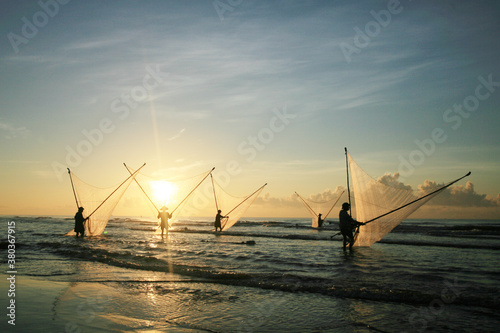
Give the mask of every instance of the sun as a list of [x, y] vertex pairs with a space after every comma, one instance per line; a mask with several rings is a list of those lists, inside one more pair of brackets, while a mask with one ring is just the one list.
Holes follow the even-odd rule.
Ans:
[[177, 193], [178, 187], [173, 183], [163, 180], [157, 181], [149, 181], [152, 192], [153, 200], [158, 206], [166, 206], [172, 203], [175, 199]]

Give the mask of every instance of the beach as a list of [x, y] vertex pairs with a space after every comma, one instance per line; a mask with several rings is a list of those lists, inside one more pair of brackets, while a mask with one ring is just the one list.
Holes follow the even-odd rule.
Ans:
[[[111, 218], [103, 236], [79, 238], [62, 236], [74, 226], [71, 217], [1, 217], [3, 231], [12, 221], [15, 226], [15, 267], [8, 267], [8, 241], [2, 240], [2, 257], [4, 265], [0, 287], [5, 312], [11, 301], [15, 300], [15, 326], [6, 315], [0, 325], [3, 332], [281, 332], [495, 332], [500, 322], [497, 310], [500, 292], [498, 258], [500, 247], [500, 221], [482, 220], [407, 220], [381, 241], [368, 248], [356, 248], [352, 251], [343, 251], [334, 221], [321, 230], [310, 228], [311, 219], [243, 219], [228, 231], [218, 234], [212, 233], [213, 218], [179, 219], [167, 237], [155, 235], [156, 221], [146, 217]], [[11, 276], [15, 277], [15, 296], [9, 294]]]

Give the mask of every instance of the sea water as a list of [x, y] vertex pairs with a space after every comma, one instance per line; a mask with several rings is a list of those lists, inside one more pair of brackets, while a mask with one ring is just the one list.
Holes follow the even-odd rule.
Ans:
[[[16, 325], [8, 324], [9, 317], [4, 314], [0, 327], [2, 331], [61, 332], [127, 331], [142, 332], [399, 332], [496, 332], [500, 324], [500, 316], [496, 310], [500, 305], [500, 220], [407, 220], [374, 246], [344, 251], [336, 223], [328, 224], [321, 230], [311, 228], [311, 219], [242, 219], [232, 228], [221, 233], [213, 233], [213, 218], [194, 218], [177, 220], [169, 234], [163, 237], [155, 233], [157, 222], [147, 218], [112, 218], [102, 236], [79, 238], [62, 236], [74, 226], [72, 217], [1, 217], [2, 279], [0, 287], [2, 306], [7, 315], [10, 300], [8, 276], [15, 276]], [[15, 273], [8, 267], [9, 251], [8, 225], [15, 224]]]

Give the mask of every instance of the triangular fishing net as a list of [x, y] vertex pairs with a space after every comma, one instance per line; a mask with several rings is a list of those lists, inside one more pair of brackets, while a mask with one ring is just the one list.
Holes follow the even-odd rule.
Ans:
[[331, 214], [339, 200], [341, 198], [345, 191], [343, 191], [335, 198], [325, 201], [321, 201], [313, 200], [313, 198], [305, 198], [301, 196], [296, 192], [296, 194], [301, 202], [302, 202], [311, 215], [312, 221], [312, 228], [318, 228], [318, 215], [322, 214], [321, 218], [326, 222], [326, 220]]
[[[354, 201], [355, 217], [358, 222], [365, 222], [375, 219], [374, 221], [359, 227], [354, 246], [370, 246], [381, 239], [398, 225], [412, 213], [454, 182], [450, 183], [433, 193], [430, 190], [426, 193], [421, 191], [414, 190], [398, 182], [386, 183], [374, 179], [364, 172], [352, 158], [348, 154]], [[412, 202], [422, 197], [422, 199], [412, 203]], [[385, 213], [387, 215], [377, 218]], [[396, 210], [390, 214], [391, 210]]]
[[[83, 215], [84, 217], [91, 216], [85, 223], [85, 236], [96, 236], [102, 234], [114, 209], [132, 181], [133, 181], [133, 176], [129, 176], [125, 181], [120, 184], [113, 187], [105, 188], [99, 188], [86, 183], [69, 170], [70, 179], [72, 183], [78, 206], [84, 208]], [[76, 235], [74, 229], [65, 234], [65, 236], [72, 236]]]
[[244, 214], [259, 195], [267, 184], [264, 185], [251, 194], [245, 197], [237, 197], [233, 196], [225, 191], [212, 177], [212, 181], [215, 199], [216, 211], [220, 209], [223, 216], [229, 216], [226, 218], [221, 219], [221, 225], [223, 231], [227, 230], [235, 224]]
[[[143, 192], [144, 204], [148, 206], [151, 213], [156, 219], [162, 207], [166, 207], [172, 216], [168, 221], [169, 228], [173, 224], [180, 215], [185, 207], [190, 201], [199, 185], [205, 180], [212, 170], [200, 174], [186, 179], [177, 179], [173, 177], [167, 179], [162, 177], [154, 177], [139, 173], [135, 178], [137, 184]], [[129, 172], [133, 173], [134, 169], [126, 166]], [[157, 228], [156, 233], [161, 233], [161, 229]]]

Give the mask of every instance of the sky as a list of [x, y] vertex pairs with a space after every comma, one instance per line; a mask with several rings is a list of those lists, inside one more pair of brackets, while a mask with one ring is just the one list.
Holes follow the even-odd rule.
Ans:
[[[346, 166], [344, 146], [363, 169], [374, 178], [387, 175], [415, 189], [449, 182], [471, 171], [471, 175], [416, 213], [415, 217], [500, 219], [500, 42], [500, 4], [496, 1], [260, 1], [238, 0], [193, 1], [107, 1], [51, 0], [32, 1], [2, 0], [0, 15], [0, 215], [72, 215], [76, 210], [67, 168], [91, 185], [107, 188], [122, 182], [129, 175], [122, 163], [135, 167], [145, 164], [142, 173], [161, 178], [188, 178], [215, 168], [214, 174], [231, 194], [242, 197], [268, 184], [247, 215], [267, 217], [309, 216], [293, 192], [305, 197], [328, 198], [346, 187]], [[129, 205], [132, 196], [118, 205], [115, 215], [141, 215]]]

